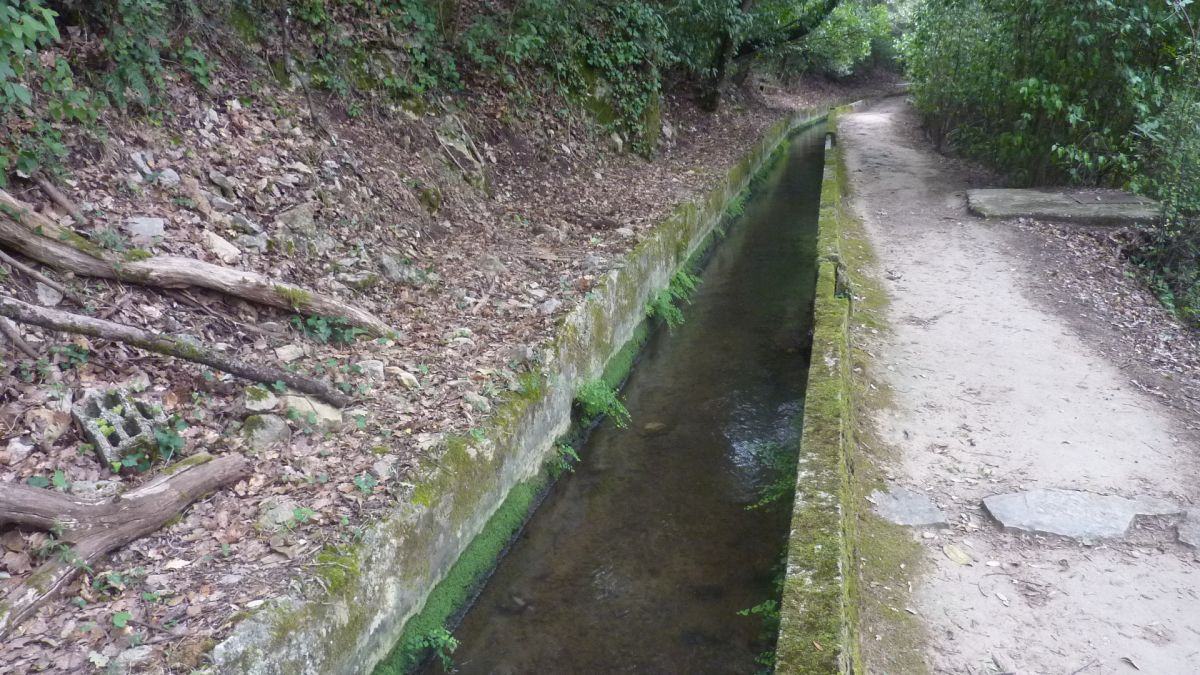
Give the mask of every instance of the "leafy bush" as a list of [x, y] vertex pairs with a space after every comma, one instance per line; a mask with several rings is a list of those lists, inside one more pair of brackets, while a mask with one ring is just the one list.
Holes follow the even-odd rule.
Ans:
[[66, 60], [51, 49], [60, 37], [56, 22], [57, 14], [40, 0], [0, 0], [0, 186], [5, 185], [10, 170], [28, 176], [47, 166], [55, 166], [67, 153], [60, 126], [64, 122], [94, 122], [96, 111], [89, 94], [76, 87], [71, 70]]
[[1164, 223], [1150, 230], [1135, 257], [1151, 272], [1155, 289], [1165, 305], [1190, 324], [1200, 327], [1200, 75], [1200, 66], [1192, 57], [1182, 66], [1194, 79], [1173, 91], [1162, 113], [1143, 129], [1151, 145], [1146, 163], [1145, 190], [1159, 198], [1164, 209]]
[[798, 56], [800, 67], [803, 71], [813, 71], [836, 77], [850, 76], [858, 66], [866, 61], [876, 49], [887, 49], [891, 42], [891, 21], [886, 5], [876, 4], [871, 5], [861, 2], [843, 2], [804, 40], [788, 48]]
[[1198, 42], [1200, 7], [1187, 0], [1147, 3], [1124, 0], [923, 0], [916, 10], [903, 50], [912, 82], [915, 102], [934, 138], [966, 154], [986, 160], [1009, 174], [1019, 186], [1060, 182], [1128, 187], [1160, 199], [1165, 207], [1165, 221], [1147, 233], [1146, 243], [1135, 256], [1151, 270], [1159, 296], [1185, 319], [1200, 323], [1200, 235], [1197, 223], [1200, 218], [1200, 129]]

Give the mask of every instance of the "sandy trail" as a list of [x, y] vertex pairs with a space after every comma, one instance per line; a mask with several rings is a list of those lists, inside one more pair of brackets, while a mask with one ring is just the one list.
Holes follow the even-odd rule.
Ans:
[[[1028, 280], [1042, 274], [1017, 238], [1022, 234], [1002, 222], [983, 222], [965, 212], [965, 173], [932, 151], [918, 133], [916, 118], [903, 98], [892, 98], [840, 119], [840, 139], [846, 155], [855, 202], [880, 261], [880, 276], [890, 297], [890, 333], [876, 341], [877, 365], [894, 392], [895, 409], [877, 411], [875, 420], [883, 440], [898, 449], [901, 460], [893, 470], [897, 483], [925, 492], [945, 510], [951, 527], [919, 535], [931, 564], [914, 593], [913, 608], [929, 628], [927, 660], [933, 672], [960, 673], [1162, 673], [1200, 673], [1200, 564], [1195, 553], [1176, 542], [1173, 525], [1164, 521], [1143, 521], [1123, 540], [1088, 546], [1067, 539], [1003, 532], [981, 507], [981, 499], [993, 494], [1038, 488], [1069, 488], [1127, 497], [1154, 496], [1186, 506], [1197, 504], [1197, 446], [1173, 411], [1140, 392], [1062, 316], [1030, 297]], [[945, 544], [954, 544], [976, 559], [971, 565], [957, 565], [942, 552]]]

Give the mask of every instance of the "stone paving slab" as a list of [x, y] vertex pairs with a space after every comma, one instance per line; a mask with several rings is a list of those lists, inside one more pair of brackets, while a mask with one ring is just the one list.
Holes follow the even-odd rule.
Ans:
[[1098, 225], [1127, 226], [1158, 220], [1161, 212], [1157, 202], [1123, 191], [1102, 189], [976, 189], [967, 191], [968, 209], [975, 215], [990, 218], [1007, 218], [1024, 217]]
[[1057, 535], [1088, 541], [1125, 537], [1136, 516], [1179, 515], [1183, 510], [1176, 505], [1159, 499], [1143, 497], [1136, 500], [1075, 490], [1038, 489], [1029, 491], [990, 496], [983, 500], [986, 510], [1006, 529], [1024, 532]]
[[1185, 517], [1177, 526], [1177, 537], [1180, 542], [1194, 549], [1200, 549], [1200, 511], [1191, 510], [1187, 513]]
[[929, 497], [919, 492], [903, 487], [892, 487], [887, 492], [875, 491], [869, 498], [877, 514], [893, 523], [906, 526], [933, 526], [942, 527], [947, 526], [946, 516], [933, 502]]

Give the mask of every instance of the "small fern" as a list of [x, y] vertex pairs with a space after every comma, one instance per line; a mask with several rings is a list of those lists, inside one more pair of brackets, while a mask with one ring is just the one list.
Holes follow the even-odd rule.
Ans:
[[618, 398], [616, 390], [599, 380], [593, 380], [582, 385], [576, 395], [576, 400], [579, 404], [586, 418], [590, 420], [602, 415], [606, 415], [611, 418], [616, 426], [623, 428], [629, 424], [631, 417], [628, 411]]

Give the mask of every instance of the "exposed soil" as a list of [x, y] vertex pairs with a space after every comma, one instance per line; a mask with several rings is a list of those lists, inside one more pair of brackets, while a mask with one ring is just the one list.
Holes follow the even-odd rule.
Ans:
[[[473, 95], [422, 115], [397, 111], [385, 118], [345, 119], [321, 109], [321, 126], [312, 125], [303, 92], [254, 89], [243, 79], [215, 83], [212, 99], [177, 86], [159, 122], [115, 117], [105, 121], [106, 141], [74, 140], [71, 170], [59, 186], [90, 215], [77, 231], [107, 246], [217, 260], [203, 233], [209, 229], [241, 249], [231, 264], [326, 292], [375, 312], [400, 332], [399, 338], [335, 344], [299, 331], [287, 313], [199, 291], [164, 291], [45, 272], [84, 298], [85, 308], [62, 299], [59, 306], [158, 331], [191, 334], [248, 360], [278, 362], [289, 348], [300, 348], [289, 368], [332, 379], [357, 398], [338, 424], [327, 425], [281, 408], [291, 440], [258, 449], [248, 442], [241, 421], [250, 413], [243, 380], [112, 343], [21, 329], [45, 362], [6, 357], [0, 378], [0, 483], [53, 480], [49, 488], [84, 494], [100, 485], [124, 491], [145, 481], [148, 474], [111, 472], [87, 447], [65, 411], [88, 389], [124, 385], [187, 422], [182, 453], [245, 451], [253, 462], [253, 476], [194, 505], [170, 526], [125, 548], [12, 633], [0, 647], [0, 672], [79, 672], [121, 660], [140, 672], [189, 671], [238, 619], [275, 596], [299, 594], [312, 587], [313, 558], [324, 545], [352, 540], [369, 521], [406, 497], [415, 470], [445, 434], [468, 432], [483, 423], [492, 399], [511, 387], [571, 306], [676, 203], [705, 191], [774, 122], [795, 109], [850, 100], [889, 89], [894, 78], [875, 76], [846, 83], [732, 98], [716, 116], [699, 112], [687, 98], [667, 98], [663, 148], [653, 161], [613, 152], [613, 142], [582, 119], [557, 114], [553, 102], [518, 111], [498, 92]], [[24, 580], [49, 542], [47, 533], [9, 531], [0, 536], [0, 581], [8, 589]], [[124, 229], [128, 217], [164, 218], [164, 237], [137, 244]], [[66, 225], [71, 221], [30, 182], [11, 186], [9, 191]], [[12, 269], [4, 279], [5, 291], [33, 303], [39, 298], [33, 280]], [[227, 218], [238, 213], [264, 230], [262, 252], [242, 238], [252, 230]], [[179, 187], [158, 182], [165, 168], [183, 177]], [[438, 132], [467, 144], [465, 154], [438, 138]], [[272, 512], [284, 522], [264, 528], [259, 518]], [[141, 152], [150, 173], [138, 169], [132, 154]]]
[[[966, 214], [964, 191], [995, 179], [970, 166], [935, 154], [920, 133], [917, 119], [903, 98], [890, 98], [839, 121], [857, 209], [879, 258], [878, 275], [890, 297], [888, 333], [861, 337], [879, 357], [874, 365], [892, 391], [894, 408], [876, 410], [873, 422], [900, 459], [890, 470], [897, 482], [927, 493], [949, 516], [950, 528], [913, 534], [927, 550], [928, 572], [914, 590], [912, 609], [928, 627], [927, 664], [934, 673], [1044, 673], [1191, 672], [1200, 651], [1200, 615], [1195, 611], [1200, 560], [1179, 542], [1169, 519], [1140, 523], [1128, 538], [1089, 546], [1069, 540], [1001, 531], [980, 506], [985, 496], [1035, 488], [1069, 488], [1128, 497], [1153, 496], [1187, 506], [1198, 504], [1194, 383], [1200, 380], [1197, 340], [1154, 305], [1101, 234], [1039, 224], [981, 220]], [[960, 565], [943, 547], [952, 543], [973, 560]]]

